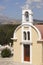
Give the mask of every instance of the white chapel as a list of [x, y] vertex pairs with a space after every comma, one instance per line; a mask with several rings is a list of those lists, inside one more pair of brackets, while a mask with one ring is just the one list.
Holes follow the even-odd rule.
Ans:
[[29, 7], [27, 6], [23, 8], [22, 11], [22, 24], [17, 27], [14, 32], [12, 40], [13, 40], [13, 47], [14, 51], [13, 58], [14, 62], [24, 63], [28, 63], [34, 65], [42, 65], [43, 63], [43, 40], [42, 39], [40, 30], [36, 27], [38, 26], [33, 25], [33, 11], [32, 13], [31, 9], [27, 8]]

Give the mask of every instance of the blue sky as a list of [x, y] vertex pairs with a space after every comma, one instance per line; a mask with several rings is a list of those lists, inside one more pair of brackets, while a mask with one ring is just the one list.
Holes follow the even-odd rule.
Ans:
[[22, 15], [22, 7], [24, 7], [27, 3], [32, 10], [33, 12], [33, 17], [34, 19], [43, 20], [43, 0], [0, 0], [0, 16], [3, 15], [1, 16], [5, 16], [9, 18], [17, 19], [21, 19]]

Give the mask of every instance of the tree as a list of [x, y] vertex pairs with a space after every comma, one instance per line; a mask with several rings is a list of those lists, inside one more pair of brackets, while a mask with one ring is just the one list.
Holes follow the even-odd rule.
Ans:
[[12, 43], [12, 40], [11, 39], [13, 36], [14, 31], [18, 25], [13, 25], [7, 24], [9, 25], [0, 25], [0, 44], [3, 45], [7, 44]]

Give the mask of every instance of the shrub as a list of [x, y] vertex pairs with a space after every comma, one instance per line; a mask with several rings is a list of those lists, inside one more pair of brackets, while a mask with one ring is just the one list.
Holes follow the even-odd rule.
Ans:
[[10, 57], [11, 55], [11, 50], [7, 48], [3, 49], [1, 52], [1, 56], [5, 58], [6, 57]]

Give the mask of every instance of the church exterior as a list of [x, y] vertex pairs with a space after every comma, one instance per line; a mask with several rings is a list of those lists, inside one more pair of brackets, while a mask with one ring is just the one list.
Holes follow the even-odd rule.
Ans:
[[14, 62], [24, 63], [28, 63], [34, 65], [43, 65], [43, 42], [40, 30], [38, 28], [41, 26], [39, 25], [40, 26], [34, 25], [33, 24], [33, 13], [29, 8], [28, 10], [28, 6], [27, 8], [23, 8], [22, 11], [22, 24], [17, 27], [14, 32], [13, 39], [12, 37], [13, 42], [13, 46], [14, 52], [13, 58]]

